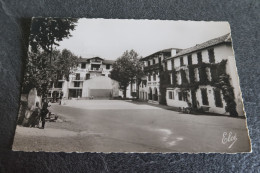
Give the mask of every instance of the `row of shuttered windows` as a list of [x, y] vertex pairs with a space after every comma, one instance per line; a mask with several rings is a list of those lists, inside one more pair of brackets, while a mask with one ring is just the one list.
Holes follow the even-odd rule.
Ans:
[[[214, 90], [213, 88], [214, 94], [214, 98], [216, 107], [223, 107], [223, 104], [221, 96], [221, 91], [219, 89], [215, 88]], [[202, 104], [205, 105], [209, 105], [208, 94], [207, 89], [205, 88], [201, 88], [201, 92]], [[187, 101], [187, 92], [185, 92], [179, 91], [180, 92], [177, 92], [179, 102], [180, 101]], [[175, 96], [173, 91], [168, 91], [168, 99], [173, 100], [175, 100]]]
[[[215, 63], [215, 59], [214, 50], [212, 47], [212, 49], [208, 49], [209, 64], [210, 63]], [[202, 54], [201, 52], [197, 52], [197, 60], [198, 64], [202, 64], [203, 60], [202, 59]], [[188, 60], [188, 65], [192, 65], [193, 64], [192, 60], [192, 56], [191, 54], [187, 56]], [[184, 61], [183, 57], [180, 57], [180, 66], [184, 66]], [[172, 68], [173, 68], [175, 63], [174, 62], [174, 58], [173, 60], [172, 58], [171, 63]], [[166, 68], [167, 66], [167, 62], [164, 63], [166, 63], [165, 66]]]

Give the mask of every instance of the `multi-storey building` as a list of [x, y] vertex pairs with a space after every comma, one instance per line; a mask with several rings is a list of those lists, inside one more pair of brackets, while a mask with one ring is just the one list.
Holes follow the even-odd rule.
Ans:
[[154, 103], [159, 103], [161, 100], [160, 81], [160, 74], [163, 69], [162, 63], [164, 59], [170, 58], [180, 51], [180, 49], [170, 48], [171, 49], [167, 49], [159, 51], [141, 59], [144, 65], [143, 68], [145, 74], [147, 74], [143, 77], [141, 82], [139, 86], [139, 98], [143, 100], [147, 100]]
[[167, 105], [177, 107], [191, 107], [202, 110], [222, 114], [230, 114], [231, 116], [244, 115], [242, 102], [241, 91], [240, 91], [238, 78], [235, 68], [236, 70], [235, 60], [232, 47], [230, 34], [228, 34], [223, 36], [216, 38], [190, 48], [185, 49], [170, 57], [165, 58], [164, 61], [165, 67], [164, 74], [168, 80], [166, 82], [166, 99]]
[[82, 58], [78, 59], [78, 65], [72, 68], [72, 72], [69, 77], [69, 81], [67, 81], [63, 78], [58, 81], [58, 84], [51, 89], [48, 96], [51, 98], [59, 98], [62, 92], [63, 97], [70, 98], [81, 98], [96, 97], [94, 98], [100, 97], [104, 98], [115, 97], [119, 96], [119, 87], [118, 83], [110, 78], [110, 72], [112, 69], [113, 60], [105, 60], [98, 57], [92, 58]]

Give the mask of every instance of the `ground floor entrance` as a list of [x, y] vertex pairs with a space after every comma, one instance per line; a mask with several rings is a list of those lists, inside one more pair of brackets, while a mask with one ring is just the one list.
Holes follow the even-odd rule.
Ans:
[[75, 98], [82, 97], [82, 89], [69, 89], [69, 98]]

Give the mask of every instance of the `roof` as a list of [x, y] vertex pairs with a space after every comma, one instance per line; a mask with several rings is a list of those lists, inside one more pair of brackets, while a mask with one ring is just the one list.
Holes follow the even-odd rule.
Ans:
[[112, 64], [116, 61], [114, 60], [105, 60], [104, 59], [103, 64]]
[[[220, 37], [212, 39], [203, 43], [199, 44], [196, 45], [196, 46], [181, 50], [181, 51], [174, 56], [175, 57], [181, 56], [187, 54], [200, 50], [216, 45], [223, 43], [231, 43], [231, 34], [229, 33], [227, 34], [226, 34]], [[171, 58], [166, 58], [169, 59]]]
[[79, 58], [78, 61], [80, 63], [85, 63], [83, 62], [88, 63], [89, 63], [89, 60], [96, 58], [103, 60], [103, 64], [112, 64], [116, 61], [114, 60], [106, 60], [98, 57], [94, 57], [92, 58]]
[[141, 59], [142, 60], [148, 59], [149, 58], [157, 54], [164, 53], [171, 53], [172, 49], [174, 49], [178, 52], [179, 51], [181, 51], [181, 49], [175, 48], [167, 48], [169, 49], [164, 49], [156, 52], [152, 54]]
[[84, 62], [88, 62], [89, 58], [79, 58], [78, 61], [80, 63]]

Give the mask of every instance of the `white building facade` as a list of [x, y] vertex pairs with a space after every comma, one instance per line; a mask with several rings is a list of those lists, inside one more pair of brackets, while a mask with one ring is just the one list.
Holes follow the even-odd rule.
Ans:
[[160, 83], [160, 74], [162, 70], [163, 66], [162, 64], [163, 60], [164, 60], [173, 56], [181, 50], [179, 49], [172, 48], [168, 49], [162, 50], [141, 59], [143, 63], [143, 68], [145, 75], [142, 79], [142, 80], [139, 86], [139, 99], [147, 101], [154, 103], [160, 103], [161, 98]]
[[105, 60], [98, 57], [93, 58], [80, 58], [78, 61], [78, 65], [73, 68], [72, 72], [69, 76], [69, 81], [66, 81], [65, 78], [59, 80], [57, 85], [52, 88], [49, 92], [48, 97], [53, 99], [57, 98], [63, 97], [70, 99], [77, 98], [88, 98], [92, 97], [97, 98], [104, 98], [119, 97], [119, 86], [118, 82], [111, 79], [110, 77], [110, 73], [112, 69], [113, 60]]
[[[242, 100], [238, 76], [237, 76], [235, 60], [231, 42], [231, 38], [230, 34], [220, 37], [181, 51], [174, 56], [171, 57], [164, 60], [167, 67], [166, 73], [169, 75], [168, 85], [166, 89], [166, 101], [169, 106], [185, 108], [187, 107], [191, 107], [209, 112], [221, 114], [228, 114], [232, 116], [244, 116]], [[234, 110], [236, 110], [237, 114], [235, 113]]]

